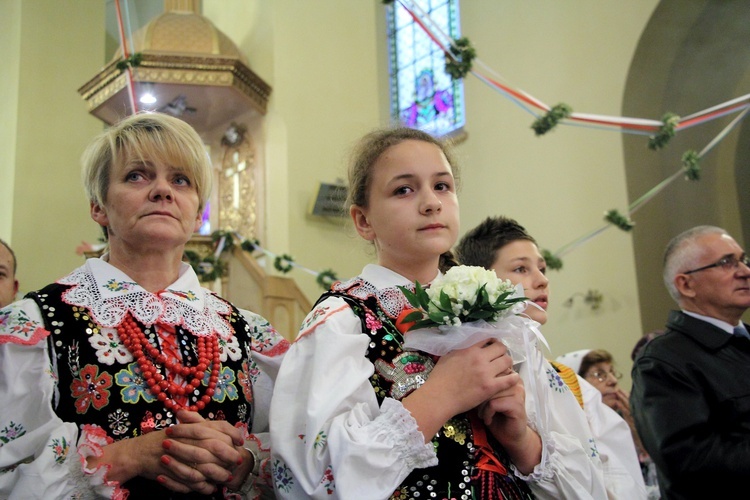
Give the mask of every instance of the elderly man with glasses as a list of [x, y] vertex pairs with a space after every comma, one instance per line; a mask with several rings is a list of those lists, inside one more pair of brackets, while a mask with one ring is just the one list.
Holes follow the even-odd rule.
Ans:
[[680, 309], [669, 314], [665, 333], [648, 342], [635, 360], [632, 373], [631, 407], [638, 431], [647, 450], [656, 464], [663, 499], [706, 498], [732, 498], [746, 490], [750, 471], [750, 338], [740, 318], [750, 306], [750, 261], [739, 244], [723, 229], [712, 226], [697, 226], [675, 237], [667, 246], [664, 257], [664, 282]]

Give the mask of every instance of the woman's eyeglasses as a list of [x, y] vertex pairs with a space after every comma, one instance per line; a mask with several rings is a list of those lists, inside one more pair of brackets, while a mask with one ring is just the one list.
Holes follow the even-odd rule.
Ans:
[[587, 375], [594, 378], [600, 382], [605, 382], [611, 374], [616, 380], [620, 380], [623, 375], [615, 369], [610, 370], [612, 371], [597, 371], [593, 372]]
[[739, 259], [733, 255], [727, 255], [716, 262], [705, 266], [682, 273], [683, 274], [689, 274], [708, 269], [716, 267], [719, 267], [726, 271], [736, 270], [741, 262], [743, 265], [750, 267], [750, 259], [747, 255], [743, 254]]

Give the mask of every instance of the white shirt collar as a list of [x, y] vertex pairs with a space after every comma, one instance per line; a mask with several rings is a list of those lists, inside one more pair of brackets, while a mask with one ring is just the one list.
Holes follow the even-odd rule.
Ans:
[[732, 334], [733, 332], [734, 326], [724, 321], [711, 317], [692, 312], [690, 311], [682, 310], [683, 313], [694, 318], [702, 320], [711, 324], [723, 330], [728, 333]]

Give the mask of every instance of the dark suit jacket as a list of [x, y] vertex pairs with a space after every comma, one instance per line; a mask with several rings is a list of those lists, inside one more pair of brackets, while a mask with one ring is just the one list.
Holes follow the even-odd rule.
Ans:
[[632, 372], [633, 387], [630, 398], [631, 408], [642, 442], [657, 466], [663, 499], [731, 498], [749, 497], [750, 477], [750, 340], [732, 335], [706, 322], [673, 310], [669, 316], [666, 332], [648, 343], [635, 361]]

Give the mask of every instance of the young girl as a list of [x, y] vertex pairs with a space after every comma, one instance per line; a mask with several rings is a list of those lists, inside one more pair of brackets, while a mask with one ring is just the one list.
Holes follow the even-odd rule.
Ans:
[[550, 424], [551, 433], [539, 436], [536, 423], [526, 411], [533, 406], [503, 344], [497, 341], [483, 342], [438, 358], [422, 352], [401, 350], [403, 336], [395, 327], [397, 317], [409, 305], [398, 286], [431, 283], [449, 263], [459, 228], [456, 166], [444, 144], [419, 130], [401, 128], [376, 131], [362, 138], [349, 171], [350, 214], [359, 235], [376, 246], [378, 265], [368, 264], [357, 278], [337, 283], [321, 297], [305, 321], [278, 374], [271, 410], [273, 472], [277, 494], [282, 498], [404, 499], [411, 498], [533, 498], [533, 494], [549, 498], [606, 498], [601, 465], [583, 421], [566, 428], [560, 421]]
[[[546, 275], [547, 265], [533, 237], [515, 220], [501, 216], [488, 218], [465, 234], [455, 249], [461, 264], [474, 265], [494, 270], [499, 278], [509, 280], [514, 284], [521, 284], [530, 303], [524, 313], [542, 325], [547, 323], [547, 312], [550, 296], [549, 280]], [[552, 385], [559, 385], [560, 378], [564, 379], [584, 410], [598, 449], [603, 459], [605, 481], [610, 498], [622, 498], [633, 499], [646, 498], [646, 488], [641, 476], [635, 447], [626, 423], [603, 402], [599, 391], [571, 369], [567, 359], [558, 358], [564, 365], [552, 362], [558, 375], [551, 369], [547, 371]]]

